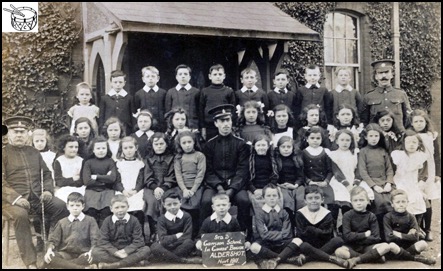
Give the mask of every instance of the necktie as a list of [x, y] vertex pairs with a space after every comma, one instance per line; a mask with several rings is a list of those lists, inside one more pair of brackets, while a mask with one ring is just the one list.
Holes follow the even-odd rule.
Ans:
[[183, 92], [187, 90], [183, 87], [178, 91]]
[[278, 220], [278, 215], [275, 209], [273, 209], [275, 208], [271, 209], [270, 214], [270, 225], [273, 226]]
[[72, 221], [75, 222], [79, 222], [79, 220], [80, 219], [76, 218]]
[[279, 89], [279, 93], [281, 94], [285, 94], [285, 90], [283, 89]]
[[253, 90], [252, 89], [249, 89], [248, 88], [247, 93], [252, 94], [253, 92]]
[[317, 89], [319, 88], [315, 85], [311, 85], [310, 89]]

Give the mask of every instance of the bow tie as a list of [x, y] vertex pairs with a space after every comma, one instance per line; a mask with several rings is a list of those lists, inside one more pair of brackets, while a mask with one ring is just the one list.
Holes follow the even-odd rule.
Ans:
[[283, 89], [279, 89], [279, 93], [284, 94], [285, 94], [285, 90]]
[[81, 221], [77, 218], [76, 218], [72, 221], [75, 222]]
[[311, 89], [317, 89], [319, 88], [315, 85], [311, 85], [310, 88]]
[[125, 219], [120, 219], [115, 222], [117, 224], [126, 224], [127, 220]]
[[186, 88], [183, 87], [178, 90], [182, 92], [186, 91]]

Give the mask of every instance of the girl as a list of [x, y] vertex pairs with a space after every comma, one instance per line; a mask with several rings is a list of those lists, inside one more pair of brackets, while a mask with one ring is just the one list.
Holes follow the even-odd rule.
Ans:
[[297, 133], [296, 144], [299, 147], [306, 131], [311, 127], [315, 126], [319, 126], [324, 129], [322, 132], [322, 146], [329, 148], [330, 146], [330, 142], [328, 138], [328, 133], [326, 129], [327, 127], [327, 121], [326, 116], [321, 107], [317, 105], [311, 104], [302, 109], [299, 117], [302, 128], [298, 129]]
[[151, 137], [154, 133], [151, 129], [151, 127], [155, 127], [157, 121], [153, 117], [152, 113], [147, 110], [140, 110], [135, 116], [137, 120], [137, 125], [138, 129], [135, 133], [131, 134], [137, 141], [139, 146], [138, 150], [143, 160], [150, 151], [148, 142]]
[[393, 179], [393, 169], [391, 163], [390, 157], [385, 148], [385, 142], [382, 130], [378, 124], [370, 123], [366, 127], [362, 134], [362, 140], [364, 140], [364, 146], [360, 152], [358, 162], [358, 171], [363, 181], [365, 181], [374, 192], [374, 204], [371, 204], [369, 211], [373, 212], [377, 217], [379, 223], [381, 235], [379, 236], [383, 236], [383, 216], [392, 209], [390, 202], [390, 193], [395, 185]]
[[168, 137], [164, 133], [156, 132], [151, 137], [148, 142], [150, 151], [145, 161], [144, 178], [144, 184], [141, 186], [144, 187], [144, 200], [146, 204], [146, 209], [145, 213], [149, 223], [150, 235], [145, 232], [145, 235], [151, 236], [150, 242], [155, 236], [156, 222], [161, 212], [161, 198], [164, 192], [169, 189], [174, 188], [177, 184], [174, 171], [174, 156], [172, 153]]
[[301, 143], [304, 178], [306, 185], [315, 185], [321, 187], [324, 193], [324, 203], [331, 212], [336, 222], [339, 208], [335, 201], [334, 192], [329, 183], [333, 175], [331, 165], [331, 160], [322, 145], [323, 137], [325, 134], [324, 129], [318, 126], [313, 126], [306, 131]]
[[37, 129], [33, 131], [32, 136], [32, 145], [39, 151], [42, 156], [44, 161], [48, 168], [52, 173], [53, 178], [54, 177], [54, 173], [53, 164], [56, 154], [55, 152], [51, 151], [50, 146], [51, 148], [51, 138], [47, 131], [43, 129]]
[[425, 189], [425, 193], [427, 197], [426, 206], [427, 204], [426, 212], [423, 218], [422, 227], [426, 235], [425, 240], [432, 241], [431, 227], [432, 209], [431, 199], [440, 199], [441, 195], [441, 188], [437, 185], [440, 181], [441, 167], [441, 162], [437, 137], [439, 133], [434, 130], [433, 124], [425, 110], [417, 109], [410, 114], [410, 123], [414, 131], [418, 133], [423, 142], [427, 155], [428, 153], [427, 166], [424, 173], [427, 174], [427, 177]]
[[117, 153], [119, 149], [120, 141], [125, 135], [125, 132], [124, 127], [122, 123], [118, 118], [114, 117], [111, 117], [104, 123], [103, 128], [103, 133], [108, 140], [108, 143], [112, 154], [112, 158], [115, 162], [117, 159]]
[[270, 118], [270, 123], [271, 131], [273, 134], [273, 139], [272, 144], [275, 148], [279, 139], [283, 136], [288, 136], [295, 140], [296, 136], [296, 131], [293, 127], [294, 122], [294, 118], [292, 113], [289, 107], [283, 104], [278, 104], [280, 105], [275, 106], [273, 110], [273, 117]]
[[260, 134], [264, 134], [272, 138], [272, 134], [269, 127], [265, 126], [265, 120], [264, 115], [262, 109], [261, 103], [252, 100], [245, 103], [241, 109], [240, 116], [238, 120], [238, 128], [236, 132], [240, 138], [243, 138], [247, 143], [251, 145], [253, 140], [256, 135]]
[[[265, 202], [264, 201], [262, 190], [267, 184], [272, 183], [277, 184], [278, 179], [277, 164], [272, 151], [271, 140], [267, 135], [259, 135], [252, 141], [252, 149], [249, 161], [250, 178], [248, 195], [252, 205], [254, 213], [257, 213], [257, 210], [261, 209]], [[282, 197], [279, 198], [283, 201]], [[281, 203], [280, 206], [284, 206]]]
[[116, 167], [120, 177], [123, 188], [123, 193], [128, 199], [129, 207], [128, 212], [133, 212], [132, 214], [136, 216], [142, 225], [144, 224], [144, 213], [143, 213], [145, 206], [143, 198], [143, 191], [141, 185], [136, 185], [142, 183], [143, 176], [143, 172], [145, 165], [140, 156], [138, 149], [138, 144], [136, 139], [130, 136], [126, 136], [119, 140], [119, 147], [116, 155], [117, 159], [116, 163]]
[[82, 82], [76, 85], [76, 94], [75, 98], [77, 99], [76, 104], [68, 110], [68, 114], [72, 119], [70, 133], [74, 135], [75, 129], [75, 122], [78, 118], [82, 117], [86, 117], [91, 121], [94, 132], [98, 135], [98, 130], [97, 119], [99, 116], [99, 108], [93, 104], [93, 97], [91, 88], [86, 82]]
[[93, 139], [89, 147], [90, 157], [83, 165], [82, 174], [83, 181], [86, 186], [85, 195], [85, 213], [95, 218], [100, 228], [104, 219], [111, 214], [110, 207], [112, 198], [115, 194], [115, 191], [123, 191], [122, 183], [118, 180], [116, 166], [111, 157], [111, 153], [107, 141], [104, 137], [100, 136]]
[[[178, 133], [183, 131], [188, 130], [194, 133], [197, 139], [195, 143], [197, 149], [201, 149], [202, 145], [205, 143], [203, 138], [197, 129], [192, 129], [188, 128], [188, 117], [186, 112], [182, 107], [178, 107], [171, 110], [165, 114], [165, 120], [167, 125], [167, 129], [165, 134], [169, 136], [171, 142], [174, 142], [176, 137]], [[178, 152], [178, 150], [175, 151]]]
[[297, 210], [305, 206], [304, 197], [304, 190], [303, 181], [304, 177], [302, 167], [302, 163], [298, 157], [294, 147], [294, 140], [287, 136], [282, 136], [278, 142], [275, 150], [278, 176], [278, 180], [277, 182], [282, 194], [283, 202], [283, 206], [287, 211], [290, 216], [291, 222], [294, 223], [295, 219], [294, 215]]
[[354, 186], [361, 185], [368, 193], [369, 198], [373, 200], [374, 198], [374, 193], [366, 183], [356, 179], [356, 175], [358, 159], [358, 154], [359, 150], [356, 146], [353, 133], [347, 129], [341, 129], [336, 134], [335, 144], [337, 145], [337, 150], [333, 151], [326, 149], [326, 153], [332, 161], [332, 168], [333, 176], [331, 179], [330, 184], [334, 191], [335, 199], [340, 206], [343, 214], [352, 209], [350, 195], [350, 191]]
[[59, 139], [58, 148], [61, 154], [54, 162], [54, 167], [55, 183], [58, 188], [54, 195], [67, 203], [67, 196], [72, 192], [77, 192], [83, 195], [85, 194], [85, 186], [81, 178], [81, 172], [83, 160], [78, 154], [79, 146], [79, 141], [77, 137], [70, 135], [64, 135]]
[[424, 163], [428, 160], [428, 155], [425, 151], [425, 148], [420, 136], [415, 132], [411, 130], [407, 130], [402, 144], [402, 150], [397, 150], [392, 152], [392, 158], [397, 167], [397, 170], [394, 176], [394, 181], [398, 189], [401, 189], [407, 192], [409, 202], [407, 206], [407, 211], [412, 214], [415, 215], [419, 226], [426, 211], [425, 192], [425, 181], [419, 180], [418, 171], [422, 168]]
[[379, 111], [374, 117], [374, 122], [378, 124], [381, 128], [385, 139], [385, 146], [388, 154], [391, 154], [394, 150], [398, 149], [401, 145], [403, 134], [400, 130], [395, 122], [394, 113], [386, 108], [385, 110]]
[[[355, 142], [359, 142], [360, 136], [361, 131], [362, 132], [363, 128], [363, 124], [359, 120], [354, 107], [347, 104], [342, 104], [338, 106], [338, 111], [335, 112], [334, 126], [328, 126], [329, 130], [329, 138], [331, 142], [334, 142], [336, 138], [336, 134], [338, 130], [343, 129], [348, 129], [352, 132]], [[337, 146], [335, 144], [331, 144], [331, 149], [337, 149]]]
[[91, 121], [88, 118], [84, 117], [79, 117], [75, 122], [74, 131], [75, 129], [74, 136], [76, 136], [79, 140], [79, 150], [78, 152], [80, 157], [84, 159], [89, 158], [88, 155], [88, 147], [92, 139], [95, 138], [96, 134], [93, 129]]
[[196, 139], [196, 134], [188, 130], [188, 131], [179, 132], [176, 137], [175, 143], [177, 152], [174, 162], [174, 169], [178, 187], [175, 188], [182, 199], [181, 207], [191, 214], [193, 223], [193, 237], [197, 236], [199, 228], [199, 221], [200, 203], [203, 191], [203, 187], [201, 186], [206, 170], [206, 158], [204, 154], [197, 149], [195, 145]]

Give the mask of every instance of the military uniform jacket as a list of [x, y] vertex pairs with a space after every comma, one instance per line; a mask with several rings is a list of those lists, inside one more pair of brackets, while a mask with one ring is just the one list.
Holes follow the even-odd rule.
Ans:
[[52, 174], [46, 165], [39, 151], [30, 146], [16, 147], [9, 144], [2, 150], [2, 204], [12, 204], [20, 195], [26, 199], [30, 199], [31, 196], [38, 199], [42, 193], [41, 179], [43, 176], [43, 187], [44, 191], [48, 191], [54, 193]]
[[366, 94], [365, 95], [363, 101], [363, 110], [361, 118], [363, 123], [367, 124], [372, 122], [377, 112], [379, 112], [385, 109], [388, 109], [394, 113], [395, 122], [400, 130], [404, 131], [407, 118], [407, 111], [411, 111], [408, 98], [405, 92], [399, 89], [398, 90], [391, 86], [385, 88], [377, 87]]
[[206, 157], [206, 163], [207, 165], [205, 179], [205, 184], [216, 190], [218, 185], [222, 185], [224, 189], [234, 189], [236, 192], [242, 189], [246, 189], [247, 180], [249, 171], [248, 169], [249, 163], [249, 145], [246, 144], [244, 140], [235, 136], [232, 133], [227, 136], [218, 135], [208, 141], [204, 148], [204, 153]]

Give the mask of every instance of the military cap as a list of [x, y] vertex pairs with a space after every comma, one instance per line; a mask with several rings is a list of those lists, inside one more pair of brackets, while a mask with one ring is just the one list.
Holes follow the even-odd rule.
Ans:
[[213, 118], [214, 120], [222, 118], [229, 116], [233, 117], [232, 116], [235, 111], [235, 107], [233, 105], [229, 104], [224, 104], [211, 108], [208, 112], [208, 113], [213, 115]]
[[6, 126], [7, 126], [8, 130], [12, 129], [16, 129], [24, 130], [29, 129], [33, 122], [32, 119], [29, 118], [24, 116], [14, 116], [9, 118], [4, 121]]
[[391, 59], [383, 59], [381, 60], [377, 60], [371, 63], [371, 65], [374, 69], [376, 71], [386, 71], [392, 69], [395, 63], [395, 61]]

